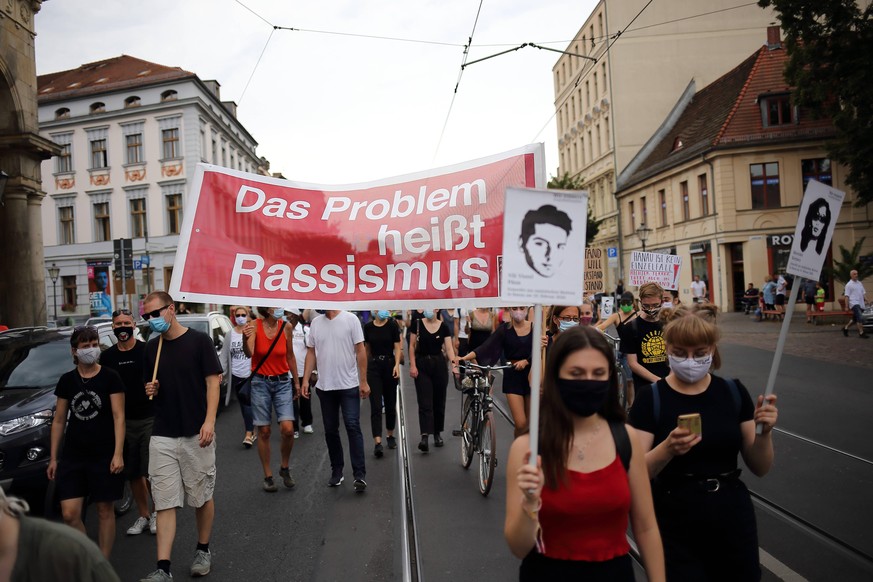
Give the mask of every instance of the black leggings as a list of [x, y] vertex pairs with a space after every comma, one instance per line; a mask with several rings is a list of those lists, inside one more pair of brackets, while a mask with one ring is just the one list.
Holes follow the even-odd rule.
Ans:
[[384, 397], [385, 417], [385, 428], [393, 433], [396, 423], [396, 402], [398, 379], [393, 377], [394, 355], [384, 359], [370, 359], [367, 368], [367, 381], [371, 390], [369, 398], [372, 437], [382, 437], [382, 406]]
[[444, 431], [446, 398], [447, 394], [448, 374], [447, 363], [443, 354], [430, 356], [422, 355], [416, 355], [416, 364], [418, 375], [415, 382], [418, 405], [420, 429], [420, 434], [438, 434]]

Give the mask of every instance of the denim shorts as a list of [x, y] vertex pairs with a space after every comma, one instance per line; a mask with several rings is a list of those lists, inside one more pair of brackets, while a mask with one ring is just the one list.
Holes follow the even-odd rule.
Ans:
[[278, 422], [295, 420], [293, 408], [293, 385], [291, 379], [281, 380], [272, 380], [259, 376], [254, 376], [251, 381], [251, 403], [253, 423], [256, 426], [267, 426], [271, 424], [273, 407], [275, 409]]

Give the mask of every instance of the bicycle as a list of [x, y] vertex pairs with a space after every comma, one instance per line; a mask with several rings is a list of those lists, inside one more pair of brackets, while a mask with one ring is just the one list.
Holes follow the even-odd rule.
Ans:
[[627, 411], [629, 408], [627, 398], [629, 387], [633, 382], [633, 378], [627, 367], [626, 363], [621, 356], [620, 347], [620, 338], [609, 334], [604, 331], [603, 334], [611, 345], [613, 349], [613, 355], [616, 372], [618, 387], [618, 393], [620, 405]]
[[510, 369], [512, 365], [482, 366], [468, 362], [463, 362], [459, 365], [465, 369], [465, 374], [460, 381], [460, 389], [465, 394], [462, 410], [461, 430], [453, 430], [453, 436], [461, 436], [461, 466], [466, 469], [471, 465], [474, 453], [479, 455], [478, 487], [481, 494], [486, 497], [491, 489], [497, 463], [496, 450], [497, 445], [492, 412], [493, 404], [491, 393], [492, 381], [490, 373], [495, 370]]

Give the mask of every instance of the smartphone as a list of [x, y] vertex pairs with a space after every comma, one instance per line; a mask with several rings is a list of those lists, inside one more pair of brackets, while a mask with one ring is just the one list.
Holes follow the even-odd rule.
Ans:
[[678, 416], [677, 427], [689, 430], [692, 434], [701, 435], [702, 433], [702, 423], [700, 413], [693, 413], [691, 414], [686, 414]]

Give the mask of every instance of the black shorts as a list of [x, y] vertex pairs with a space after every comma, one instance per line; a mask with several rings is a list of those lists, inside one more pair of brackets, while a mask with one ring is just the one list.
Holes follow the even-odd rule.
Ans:
[[124, 476], [120, 474], [111, 474], [110, 469], [111, 457], [99, 459], [76, 459], [62, 458], [58, 463], [56, 475], [56, 496], [59, 501], [88, 497], [91, 502], [114, 501], [122, 498], [124, 485]]
[[149, 450], [149, 444], [154, 418], [150, 417], [143, 419], [126, 419], [126, 427], [124, 457], [125, 467], [124, 474], [127, 479], [131, 480], [139, 477], [148, 476]]
[[815, 297], [813, 296], [808, 295], [805, 300], [806, 304], [811, 306], [815, 304]]
[[777, 294], [775, 297], [775, 305], [780, 306], [785, 304], [785, 295], [783, 294]]

